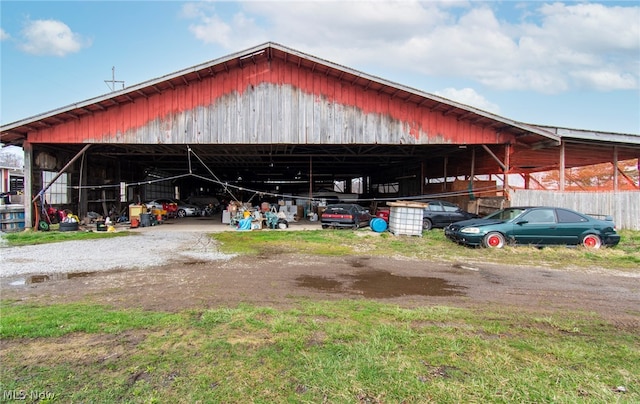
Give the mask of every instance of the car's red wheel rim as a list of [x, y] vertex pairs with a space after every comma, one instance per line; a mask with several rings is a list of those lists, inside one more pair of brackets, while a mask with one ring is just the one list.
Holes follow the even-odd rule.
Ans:
[[599, 246], [599, 240], [594, 236], [587, 236], [584, 240], [584, 246], [588, 248], [595, 248]]
[[489, 236], [488, 242], [489, 246], [494, 247], [496, 247], [500, 245], [501, 243], [501, 238], [498, 236], [493, 235], [495, 236]]

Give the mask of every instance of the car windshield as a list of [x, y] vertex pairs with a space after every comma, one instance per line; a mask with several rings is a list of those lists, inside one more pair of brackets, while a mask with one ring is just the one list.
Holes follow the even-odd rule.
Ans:
[[526, 209], [518, 208], [510, 208], [495, 212], [485, 217], [485, 219], [510, 220], [518, 216], [523, 213]]
[[328, 205], [326, 209], [326, 211], [334, 211], [332, 212], [339, 211], [347, 211], [351, 209], [352, 207], [352, 205], [339, 204], [337, 205]]

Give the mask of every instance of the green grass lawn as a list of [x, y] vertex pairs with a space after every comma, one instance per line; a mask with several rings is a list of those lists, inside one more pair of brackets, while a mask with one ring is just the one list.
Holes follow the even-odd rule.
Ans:
[[19, 246], [45, 244], [76, 240], [99, 239], [104, 238], [121, 237], [136, 234], [128, 231], [108, 232], [78, 231], [61, 232], [56, 230], [48, 231], [27, 231], [3, 234], [3, 237], [9, 246]]
[[[621, 240], [619, 246], [592, 251], [579, 247], [546, 247], [542, 249], [524, 246], [508, 247], [498, 250], [466, 247], [458, 245], [446, 239], [442, 230], [438, 229], [424, 232], [422, 237], [402, 236], [395, 236], [390, 233], [377, 233], [366, 228], [358, 230], [259, 231], [243, 232], [228, 231], [212, 234], [211, 237], [218, 241], [223, 252], [245, 254], [262, 254], [276, 251], [281, 252], [328, 255], [339, 255], [362, 254], [389, 256], [395, 256], [442, 261], [454, 261], [464, 257], [465, 261], [489, 262], [513, 265], [530, 265], [562, 267], [599, 267], [635, 270], [640, 267], [640, 231], [620, 230]], [[122, 231], [113, 233], [103, 232], [38, 232], [27, 231], [18, 233], [11, 233], [4, 236], [9, 246], [17, 246], [86, 239], [129, 236], [137, 233]]]
[[437, 261], [454, 261], [463, 259], [467, 262], [489, 262], [512, 265], [552, 266], [556, 268], [577, 267], [597, 267], [636, 270], [640, 267], [640, 231], [620, 230], [622, 240], [618, 246], [591, 251], [581, 247], [569, 247], [559, 246], [540, 248], [524, 246], [506, 247], [500, 250], [464, 247], [446, 239], [442, 230], [438, 229], [424, 232], [422, 237], [408, 236], [395, 236], [390, 233], [375, 233], [366, 228], [358, 231], [344, 230], [274, 231], [242, 232], [226, 232], [211, 234], [213, 238], [219, 242], [222, 250], [228, 253], [253, 254], [265, 254], [273, 251], [325, 255], [345, 255], [358, 254], [363, 255], [398, 256]]
[[3, 391], [46, 392], [54, 395], [54, 402], [191, 403], [195, 402], [256, 403], [360, 403], [557, 402], [632, 403], [640, 401], [640, 351], [636, 329], [620, 327], [587, 313], [526, 314], [504, 310], [472, 310], [443, 307], [408, 309], [373, 302], [348, 300], [336, 302], [301, 301], [290, 310], [248, 306], [176, 313], [165, 313], [119, 310], [88, 304], [34, 306], [11, 302], [3, 302], [0, 334], [4, 342], [0, 354], [2, 365], [0, 380]]

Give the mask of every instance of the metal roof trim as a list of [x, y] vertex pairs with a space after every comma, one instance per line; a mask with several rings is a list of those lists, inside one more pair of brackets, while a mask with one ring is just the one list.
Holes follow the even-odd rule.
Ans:
[[584, 140], [605, 142], [622, 143], [634, 145], [640, 145], [640, 134], [609, 132], [589, 130], [570, 128], [535, 125], [537, 127], [545, 129], [558, 135], [563, 139], [567, 139]]

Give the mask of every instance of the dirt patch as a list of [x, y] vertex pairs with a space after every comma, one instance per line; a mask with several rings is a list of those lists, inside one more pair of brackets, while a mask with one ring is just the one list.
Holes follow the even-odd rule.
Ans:
[[555, 270], [547, 268], [517, 267], [462, 262], [442, 263], [368, 256], [329, 257], [307, 256], [295, 254], [264, 254], [260, 256], [245, 256], [219, 261], [193, 259], [157, 267], [90, 272], [68, 276], [61, 274], [46, 277], [36, 274], [28, 281], [24, 278], [2, 278], [2, 298], [44, 304], [80, 301], [86, 301], [120, 307], [173, 312], [189, 309], [204, 309], [245, 303], [278, 307], [289, 307], [302, 300], [370, 299], [406, 307], [447, 305], [459, 307], [506, 306], [527, 311], [549, 312], [567, 310], [594, 312], [626, 329], [638, 329], [640, 318], [640, 283], [637, 275], [604, 270], [599, 271]]
[[136, 331], [128, 331], [123, 333], [113, 334], [95, 334], [77, 333], [58, 338], [42, 338], [27, 340], [13, 339], [0, 341], [0, 352], [6, 353], [12, 350], [20, 351], [21, 364], [25, 366], [36, 366], [43, 363], [65, 363], [71, 361], [80, 364], [109, 363], [114, 361], [120, 357], [128, 355], [144, 339], [144, 335]]

